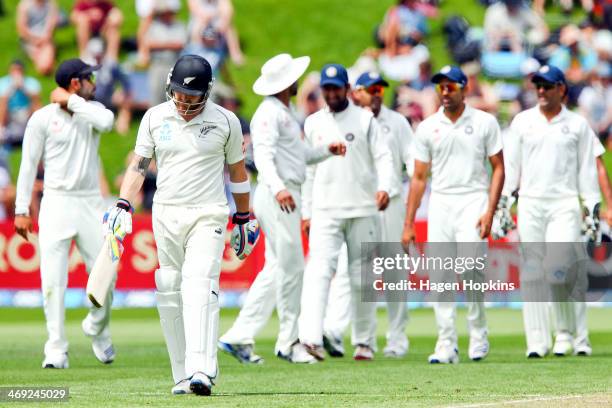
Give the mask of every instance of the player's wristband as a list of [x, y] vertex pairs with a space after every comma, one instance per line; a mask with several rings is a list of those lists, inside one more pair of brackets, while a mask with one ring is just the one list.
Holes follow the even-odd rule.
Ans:
[[236, 212], [232, 217], [232, 223], [238, 225], [242, 225], [248, 223], [250, 219], [250, 212]]
[[116, 207], [120, 208], [131, 213], [135, 212], [134, 211], [133, 207], [131, 205], [128, 200], [120, 198], [119, 198], [117, 202]]

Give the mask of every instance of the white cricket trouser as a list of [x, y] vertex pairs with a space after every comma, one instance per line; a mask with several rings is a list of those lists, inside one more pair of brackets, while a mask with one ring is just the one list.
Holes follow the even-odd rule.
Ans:
[[168, 349], [175, 382], [191, 377], [195, 372], [202, 372], [211, 378], [215, 378], [218, 372], [217, 357], [217, 342], [219, 315], [219, 279], [222, 255], [224, 251], [228, 210], [226, 206], [186, 207], [154, 203], [152, 215], [154, 235], [156, 240], [160, 269], [156, 271], [157, 298], [161, 324]]
[[271, 191], [266, 185], [260, 183], [254, 195], [254, 211], [265, 236], [265, 264], [250, 288], [243, 306], [238, 317], [228, 332], [221, 337], [221, 341], [232, 344], [254, 344], [254, 339], [258, 332], [264, 327], [276, 305], [279, 321], [279, 332], [274, 353], [280, 352], [286, 355], [290, 353], [292, 344], [298, 340], [298, 319], [300, 312], [300, 300], [304, 270], [304, 264], [301, 233], [301, 214], [300, 210], [301, 194], [298, 186], [287, 187], [298, 207], [291, 213], [283, 212]]
[[[81, 196], [57, 193], [45, 190], [41, 204], [39, 218], [39, 236], [41, 283], [48, 335], [44, 350], [46, 356], [56, 356], [68, 352], [68, 342], [66, 338], [64, 325], [65, 317], [64, 297], [68, 279], [69, 250], [73, 239], [85, 263], [87, 272], [91, 271], [103, 243], [102, 228], [102, 219], [105, 209], [101, 195]], [[112, 299], [112, 289], [103, 308], [98, 309], [92, 306], [87, 317], [89, 335], [98, 335], [104, 331], [109, 334], [108, 329]]]
[[[560, 277], [559, 285], [555, 284], [556, 280], [548, 271], [562, 272], [561, 269], [573, 267], [583, 254], [584, 248], [580, 238], [581, 224], [581, 213], [579, 201], [576, 197], [558, 199], [547, 199], [520, 197], [518, 205], [518, 227], [523, 257], [521, 269], [521, 288], [530, 300], [542, 300], [524, 302], [523, 313], [528, 351], [549, 351], [551, 347], [550, 331], [551, 327], [546, 303], [551, 295], [554, 301], [557, 287], [566, 284], [565, 276]], [[576, 314], [575, 305], [568, 301], [552, 303], [558, 331], [575, 332], [576, 324], [575, 319]], [[562, 246], [545, 246], [545, 242], [574, 243]], [[546, 253], [547, 250], [555, 253]]]
[[[467, 257], [478, 256], [474, 253], [461, 253], [466, 250], [479, 249], [475, 247], [471, 248], [459, 245], [455, 247], [452, 243], [481, 243], [486, 246], [486, 241], [480, 238], [480, 231], [477, 225], [479, 218], [485, 213], [488, 203], [487, 191], [464, 194], [444, 194], [432, 192], [429, 205], [428, 232], [428, 243], [436, 243], [435, 252], [446, 251], [448, 256]], [[436, 347], [457, 347], [457, 334], [455, 325], [456, 311], [455, 294], [447, 290], [438, 297], [438, 301], [434, 302], [434, 309], [438, 330], [438, 341]], [[468, 310], [467, 317], [470, 338], [476, 341], [487, 339], [487, 327], [484, 304], [484, 294], [478, 291], [470, 292], [466, 291], [466, 301]], [[430, 271], [430, 280], [437, 283], [446, 282], [457, 282], [457, 274], [452, 271], [437, 271]], [[484, 273], [475, 269], [464, 273], [462, 277], [467, 280], [481, 283], [484, 279]], [[441, 249], [442, 243], [448, 243], [450, 247]]]
[[323, 323], [329, 292], [330, 282], [337, 267], [339, 250], [343, 242], [347, 243], [348, 264], [351, 292], [352, 339], [353, 345], [362, 344], [375, 348], [376, 314], [376, 303], [361, 301], [361, 261], [367, 259], [368, 255], [361, 252], [361, 242], [379, 242], [380, 236], [379, 217], [375, 215], [364, 217], [344, 219], [329, 218], [319, 213], [312, 216], [309, 243], [310, 249], [309, 260], [304, 277], [301, 312], [299, 323], [299, 337], [302, 342], [310, 344], [322, 345]]
[[[350, 321], [350, 285], [346, 262], [346, 248], [343, 244], [336, 273], [331, 282], [329, 298], [324, 323], [324, 332], [338, 338], [342, 338]], [[405, 352], [408, 347], [408, 341], [405, 331], [407, 320], [407, 310], [406, 306], [407, 292], [394, 293], [394, 296], [401, 295], [401, 299], [394, 298], [387, 301], [388, 318], [389, 322], [386, 338], [388, 347]], [[381, 241], [396, 243], [400, 242], [403, 229], [403, 221], [405, 217], [405, 205], [401, 195], [396, 195], [390, 199], [389, 205], [385, 211], [379, 212], [381, 223]]]

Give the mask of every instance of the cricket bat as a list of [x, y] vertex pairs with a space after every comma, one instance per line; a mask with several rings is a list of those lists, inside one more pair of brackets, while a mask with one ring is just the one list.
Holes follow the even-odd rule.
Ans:
[[95, 307], [99, 308], [103, 307], [109, 291], [115, 277], [119, 260], [119, 256], [111, 256], [110, 246], [116, 241], [112, 234], [105, 238], [104, 243], [99, 253], [89, 276], [86, 289], [86, 293], [89, 299]]

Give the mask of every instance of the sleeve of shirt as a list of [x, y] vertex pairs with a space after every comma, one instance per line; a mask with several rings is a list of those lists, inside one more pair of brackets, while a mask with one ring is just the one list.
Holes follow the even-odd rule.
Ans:
[[151, 116], [151, 109], [149, 109], [144, 115], [141, 121], [137, 135], [136, 143], [134, 151], [138, 155], [142, 157], [148, 158], [152, 158], [154, 153], [155, 144], [154, 139], [151, 133], [151, 128], [150, 124]]
[[496, 120], [492, 117], [490, 117], [487, 133], [486, 147], [487, 157], [491, 157], [498, 153], [502, 150], [503, 146], [500, 127]]
[[376, 170], [378, 184], [377, 191], [384, 191], [391, 195], [391, 182], [394, 178], [393, 157], [388, 144], [381, 133], [376, 120], [372, 117], [370, 120], [368, 131], [368, 139]]
[[73, 93], [68, 99], [67, 108], [74, 113], [75, 117], [81, 119], [90, 124], [91, 124], [94, 129], [100, 132], [107, 132], [113, 129], [114, 117], [113, 112], [106, 108], [101, 103], [94, 101], [87, 101], [83, 98]]
[[599, 139], [595, 134], [594, 132], [591, 132], [593, 137], [593, 151], [596, 158], [601, 156], [606, 152], [605, 148]]
[[244, 141], [241, 126], [239, 121], [235, 114], [228, 112], [229, 132], [228, 140], [225, 146], [225, 158], [228, 165], [237, 163], [245, 158], [244, 147]]
[[44, 148], [46, 127], [46, 121], [39, 111], [32, 115], [26, 126], [22, 147], [22, 156], [16, 189], [16, 195], [15, 212], [18, 214], [29, 213], [29, 208], [31, 201], [32, 192], [39, 162], [42, 156]]
[[312, 147], [309, 143], [305, 142], [304, 144], [305, 150], [305, 155], [306, 163], [310, 165], [311, 164], [315, 164], [320, 162], [330, 157], [333, 154], [329, 151], [329, 147], [325, 145], [324, 146]]
[[418, 127], [416, 132], [414, 136], [414, 140], [413, 147], [411, 150], [412, 155], [414, 160], [418, 160], [425, 163], [430, 163], [432, 159], [431, 152], [427, 140], [425, 127], [421, 123]]
[[279, 136], [277, 121], [273, 112], [260, 110], [254, 116], [251, 123], [251, 135], [253, 143], [253, 147], [255, 166], [262, 175], [261, 179], [267, 184], [273, 194], [275, 195], [282, 190], [287, 189], [279, 175], [275, 161]]
[[[302, 206], [301, 210], [302, 214], [302, 219], [310, 219], [312, 215], [312, 204], [313, 186], [316, 169], [316, 163], [311, 165], [307, 166], [305, 180], [301, 188], [301, 196]], [[311, 119], [307, 118], [304, 125], [304, 131], [305, 135], [304, 140], [304, 145], [312, 147], [312, 142]]]
[[502, 195], [510, 196], [519, 186], [521, 171], [522, 160], [521, 149], [521, 137], [516, 119], [515, 119], [504, 136], [504, 161], [505, 179], [502, 191]]
[[601, 202], [601, 194], [599, 189], [596, 162], [596, 157], [594, 153], [594, 145], [593, 140], [596, 136], [588, 124], [584, 120], [582, 132], [579, 138], [579, 174], [578, 181], [580, 194], [585, 202], [585, 204], [590, 212], [597, 202]]

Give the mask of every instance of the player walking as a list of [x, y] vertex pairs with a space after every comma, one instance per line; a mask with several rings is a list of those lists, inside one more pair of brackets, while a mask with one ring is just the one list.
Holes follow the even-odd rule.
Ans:
[[[468, 79], [457, 66], [446, 66], [431, 79], [436, 85], [443, 107], [420, 124], [415, 135], [414, 150], [415, 165], [408, 198], [406, 219], [401, 243], [406, 246], [415, 240], [414, 219], [424, 191], [430, 164], [432, 176], [432, 193], [430, 199], [428, 225], [428, 241], [437, 243], [486, 242], [504, 180], [504, 169], [500, 128], [493, 116], [467, 105], [464, 100], [464, 89]], [[434, 353], [429, 356], [429, 363], [457, 363], [459, 359], [455, 324], [456, 312], [454, 296], [448, 295], [446, 300], [433, 303], [438, 329], [438, 338]], [[487, 356], [489, 349], [484, 305], [481, 292], [471, 293], [467, 292], [468, 313], [467, 317], [470, 337], [468, 356], [473, 360], [481, 360]], [[432, 271], [429, 279], [454, 282], [457, 278], [454, 273], [445, 274], [440, 271]], [[485, 278], [480, 270], [465, 272], [465, 277], [472, 275], [474, 282]], [[487, 159], [493, 168], [490, 184], [486, 166]], [[457, 252], [461, 252], [465, 246], [457, 246]]]
[[[155, 273], [157, 305], [170, 359], [175, 385], [171, 391], [175, 394], [195, 393], [199, 395], [210, 395], [214, 379], [218, 373], [216, 345], [219, 315], [219, 278], [222, 256], [225, 244], [225, 230], [229, 210], [224, 191], [223, 170], [224, 162], [229, 163], [230, 187], [238, 210], [233, 216], [233, 223], [237, 224], [232, 242], [241, 233], [239, 241], [245, 241], [245, 226], [249, 225], [249, 184], [244, 164], [243, 139], [239, 122], [235, 114], [207, 100], [213, 84], [211, 67], [203, 57], [185, 54], [176, 62], [168, 78], [168, 91], [169, 101], [150, 108], [143, 117], [136, 141], [135, 156], [128, 168], [120, 190], [121, 197], [108, 216], [108, 227], [120, 240], [131, 228], [131, 207], [129, 203], [141, 188], [147, 168], [154, 155], [157, 163], [158, 175], [152, 217], [160, 267]], [[238, 256], [243, 257], [250, 252], [249, 245], [236, 247]]]
[[362, 302], [360, 297], [361, 283], [361, 261], [368, 256], [361, 251], [362, 242], [378, 242], [380, 238], [380, 227], [377, 210], [383, 210], [388, 206], [393, 174], [393, 162], [391, 153], [379, 133], [378, 125], [370, 112], [352, 104], [347, 97], [350, 88], [346, 69], [338, 64], [328, 64], [322, 68], [320, 84], [327, 106], [307, 118], [305, 124], [306, 139], [315, 147], [325, 146], [334, 141], [345, 141], [347, 145], [346, 157], [342, 158], [335, 157], [315, 165], [309, 169], [309, 175], [312, 179], [312, 193], [304, 196], [306, 210], [303, 214], [305, 219], [310, 218], [309, 260], [304, 277], [304, 286], [299, 331], [300, 340], [317, 360], [323, 360], [323, 320], [328, 297], [330, 281], [336, 268], [339, 250], [343, 242], [347, 243], [353, 323], [353, 344], [356, 348], [354, 358], [358, 360], [372, 360], [375, 347], [376, 311], [374, 302]]
[[275, 350], [277, 356], [294, 363], [312, 363], [316, 361], [298, 341], [298, 321], [304, 266], [301, 236], [301, 195], [300, 188], [306, 177], [306, 164], [315, 164], [335, 154], [344, 154], [345, 144], [337, 141], [312, 149], [301, 139], [301, 129], [290, 102], [291, 97], [297, 94], [297, 80], [306, 70], [310, 61], [309, 57], [292, 58], [289, 54], [280, 54], [270, 59], [263, 65], [260, 76], [253, 86], [254, 92], [265, 97], [255, 113], [251, 123], [251, 133], [253, 142], [255, 163], [259, 171], [259, 183], [254, 198], [254, 211], [266, 237], [265, 264], [253, 283], [238, 317], [231, 328], [219, 341], [219, 347], [244, 363], [260, 363], [263, 359], [253, 353], [254, 338], [267, 322], [276, 304], [280, 328]]
[[[535, 243], [554, 242], [579, 243], [582, 218], [579, 196], [591, 214], [600, 200], [593, 139], [595, 135], [584, 118], [566, 109], [562, 102], [567, 90], [564, 74], [556, 67], [547, 65], [540, 68], [532, 78], [538, 92], [538, 105], [518, 114], [512, 122], [506, 158], [508, 176], [504, 188], [504, 196], [519, 187], [518, 222], [519, 235], [522, 243], [531, 243], [523, 246], [523, 258], [521, 270], [521, 288], [545, 295], [550, 288], [554, 295], [557, 290], [554, 279], [543, 274], [543, 263], [547, 254]], [[542, 358], [551, 351], [550, 327], [546, 299], [532, 299], [523, 303], [523, 314], [527, 344], [527, 356], [531, 358]], [[566, 300], [553, 302], [557, 326], [557, 333], [553, 352], [558, 355], [564, 355], [573, 350], [591, 352], [585, 327], [581, 343], [573, 344], [573, 336], [576, 330], [576, 305]], [[554, 264], [567, 268], [585, 253], [562, 249], [554, 253]], [[582, 248], [581, 245], [568, 245], [565, 249]], [[562, 274], [569, 272], [560, 268], [557, 272]], [[561, 277], [560, 285], [565, 285], [565, 279]]]
[[[95, 88], [92, 74], [99, 67], [90, 66], [78, 59], [70, 59], [61, 63], [56, 72], [55, 79], [58, 86], [51, 94], [51, 103], [34, 113], [28, 122], [23, 141], [23, 152], [17, 184], [15, 219], [15, 230], [27, 240], [33, 225], [29, 212], [33, 186], [40, 159], [44, 164], [44, 195], [41, 203], [39, 219], [39, 232], [41, 283], [48, 336], [44, 349], [43, 368], [68, 368], [68, 346], [64, 326], [65, 315], [64, 296], [67, 287], [69, 250], [73, 238], [85, 262], [87, 271], [91, 271], [104, 240], [100, 235], [99, 222], [104, 212], [104, 205], [100, 190], [98, 149], [101, 133], [112, 130], [114, 114], [98, 102], [92, 101]], [[110, 337], [109, 324], [112, 292], [109, 296], [102, 309], [91, 308], [82, 325], [85, 334], [91, 338], [93, 351], [97, 359], [104, 363], [111, 363], [116, 356]]]

